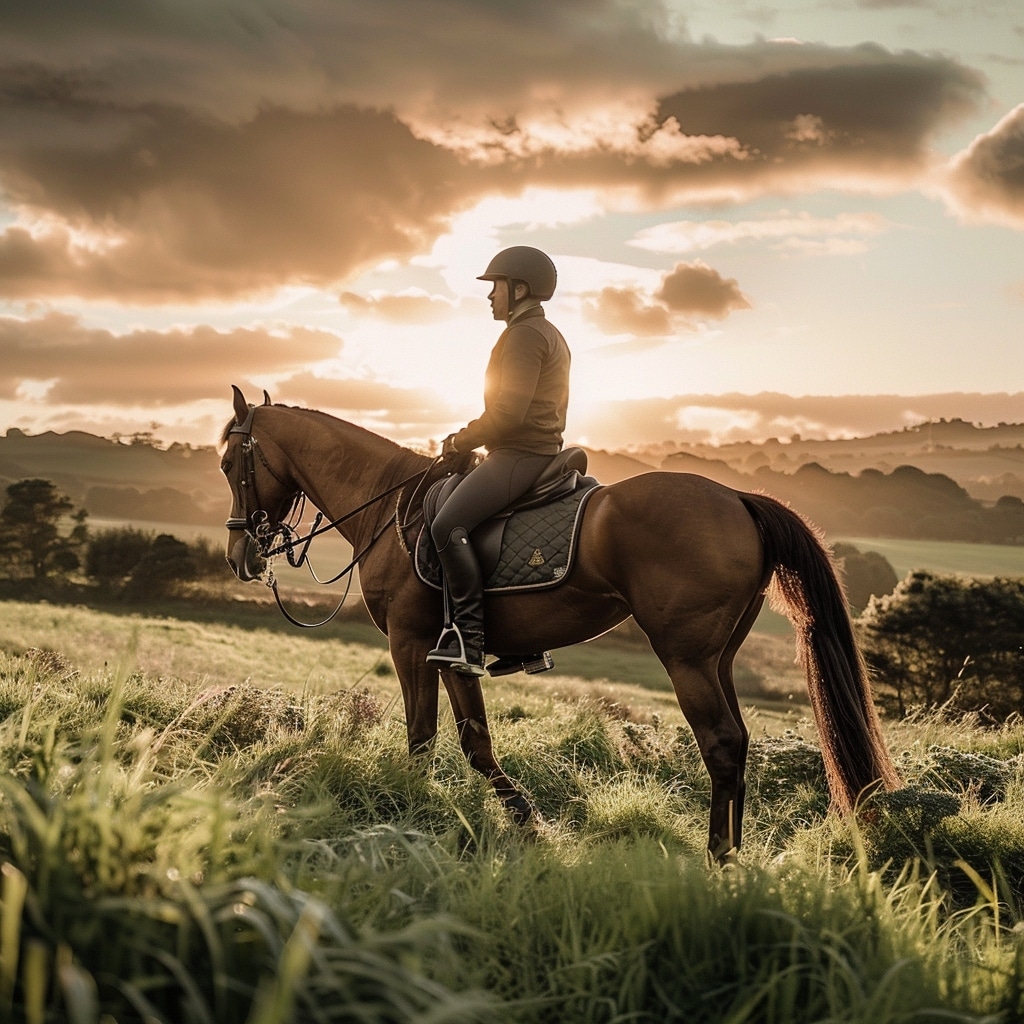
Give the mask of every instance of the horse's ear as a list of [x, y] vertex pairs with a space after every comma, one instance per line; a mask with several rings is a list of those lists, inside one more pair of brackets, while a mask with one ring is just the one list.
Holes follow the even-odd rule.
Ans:
[[272, 403], [271, 399], [267, 390], [264, 389], [263, 393], [264, 397], [264, 405], [271, 405]]
[[236, 423], [242, 424], [248, 416], [249, 408], [245, 398], [242, 392], [236, 385], [232, 385], [233, 395], [233, 404], [235, 415]]

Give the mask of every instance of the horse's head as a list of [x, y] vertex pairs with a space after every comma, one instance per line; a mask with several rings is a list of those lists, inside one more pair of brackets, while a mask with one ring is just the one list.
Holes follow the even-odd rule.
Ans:
[[294, 481], [277, 444], [269, 443], [269, 453], [253, 433], [256, 410], [272, 405], [266, 392], [263, 406], [249, 405], [239, 388], [233, 385], [234, 399], [234, 416], [225, 429], [222, 440], [225, 446], [220, 465], [232, 494], [231, 514], [226, 523], [228, 534], [226, 558], [238, 580], [249, 582], [263, 577], [267, 570], [266, 552], [271, 548], [284, 520], [300, 495], [300, 488]]

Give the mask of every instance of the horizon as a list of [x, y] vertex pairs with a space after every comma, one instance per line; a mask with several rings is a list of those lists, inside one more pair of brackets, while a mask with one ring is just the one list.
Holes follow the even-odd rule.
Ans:
[[1024, 300], [1024, 66], [1024, 12], [1008, 0], [992, 0], [966, 17], [953, 0], [818, 0], [813, 4], [687, 6], [679, 0], [579, 0], [571, 5], [484, 6], [473, 0], [404, 2], [315, 4], [307, 0], [141, 7], [119, 0], [95, 8], [60, 0], [0, 14], [0, 429], [154, 436], [164, 443], [213, 444], [231, 411], [230, 387], [332, 412], [402, 443], [428, 446], [481, 412], [485, 361], [498, 336], [478, 274], [503, 246], [533, 244], [553, 256], [560, 285], [546, 308], [574, 353], [567, 442], [605, 448], [790, 436], [855, 437], [945, 417], [992, 425], [1024, 419], [1024, 361], [1019, 339]]
[[[759, 429], [750, 429], [749, 425], [732, 427], [726, 433], [716, 434], [710, 430], [694, 429], [684, 432], [688, 436], [646, 441], [632, 441], [622, 444], [603, 444], [569, 438], [567, 442], [610, 454], [649, 456], [659, 451], [663, 453], [685, 448], [725, 448], [732, 445], [764, 446], [774, 443], [784, 447], [795, 444], [866, 440], [876, 437], [911, 433], [932, 426], [962, 424], [976, 430], [989, 431], [1024, 427], [1024, 418], [994, 419], [1006, 406], [1016, 411], [1023, 407], [1024, 393], [1014, 395], [951, 395], [920, 396], [915, 402], [919, 407], [942, 408], [948, 400], [972, 400], [975, 411], [988, 411], [990, 419], [937, 414], [920, 419], [907, 420], [906, 414], [892, 414], [908, 400], [899, 396], [887, 396], [893, 405], [880, 407], [877, 398], [870, 402], [873, 412], [858, 430], [851, 428], [786, 433], [780, 430], [772, 433], [769, 428], [809, 422], [806, 417], [773, 418], [767, 411], [781, 403], [811, 403], [818, 410], [834, 401], [844, 405], [868, 403], [864, 396], [805, 396], [801, 399], [779, 395], [743, 396], [721, 396], [733, 408], [744, 402], [761, 408]], [[139, 443], [162, 450], [178, 445], [196, 450], [221, 448], [218, 441], [197, 443], [160, 438], [151, 430], [140, 430], [127, 433], [116, 431], [108, 435], [79, 427], [57, 430], [48, 427], [35, 431], [16, 425], [6, 427], [0, 438], [58, 436], [79, 433], [109, 442], [130, 445]], [[430, 439], [420, 442], [415, 439], [399, 442], [428, 451], [437, 441]], [[717, 396], [692, 396], [696, 404], [688, 407], [707, 410], [707, 403]]]

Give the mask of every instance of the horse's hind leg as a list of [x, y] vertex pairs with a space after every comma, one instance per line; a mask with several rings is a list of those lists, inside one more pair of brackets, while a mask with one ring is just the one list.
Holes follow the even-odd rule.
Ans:
[[668, 671], [681, 709], [693, 732], [711, 781], [708, 852], [715, 861], [722, 862], [738, 848], [740, 840], [743, 791], [743, 772], [749, 735], [739, 715], [734, 693], [727, 695], [718, 675], [720, 654], [716, 653], [697, 665], [662, 656], [662, 661]]
[[516, 824], [526, 824], [534, 815], [534, 809], [527, 798], [504, 772], [494, 756], [480, 681], [478, 677], [446, 669], [441, 671], [441, 677], [448, 693], [455, 717], [461, 747], [471, 767], [482, 774], [490, 781], [502, 803]]
[[739, 848], [741, 843], [745, 793], [745, 768], [749, 743], [749, 733], [743, 721], [734, 682], [733, 667], [735, 656], [748, 635], [764, 603], [764, 594], [762, 590], [754, 598], [731, 636], [718, 661], [718, 679], [723, 695], [735, 721], [740, 727], [743, 737], [737, 768], [737, 793], [733, 810], [733, 837], [735, 848]]

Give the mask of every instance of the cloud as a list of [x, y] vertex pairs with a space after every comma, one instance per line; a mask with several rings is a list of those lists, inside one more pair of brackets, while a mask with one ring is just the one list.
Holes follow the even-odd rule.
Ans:
[[725, 279], [715, 270], [698, 260], [693, 263], [679, 263], [664, 279], [656, 296], [669, 310], [690, 316], [723, 319], [735, 310], [750, 309], [750, 304], [740, 291], [735, 279]]
[[453, 155], [416, 138], [390, 114], [344, 108], [311, 115], [282, 110], [264, 111], [242, 126], [205, 122], [177, 111], [155, 110], [124, 136], [104, 145], [47, 140], [44, 148], [0, 143], [0, 182], [11, 200], [40, 221], [35, 232], [15, 225], [0, 235], [0, 295], [19, 298], [73, 294], [91, 298], [118, 298], [126, 302], [195, 301], [275, 288], [287, 283], [328, 284], [387, 256], [409, 256], [424, 249], [447, 222], [446, 218], [477, 192]]
[[814, 217], [809, 214], [782, 212], [757, 220], [730, 221], [719, 219], [699, 221], [678, 221], [665, 223], [642, 229], [627, 244], [658, 253], [684, 253], [705, 250], [719, 244], [767, 243], [777, 250], [804, 253], [848, 255], [865, 251], [868, 239], [884, 233], [894, 225], [884, 217], [874, 213], [842, 213], [832, 217]]
[[595, 298], [584, 300], [583, 315], [608, 335], [629, 334], [641, 337], [666, 336], [674, 331], [672, 316], [663, 305], [648, 301], [633, 289], [612, 287], [605, 287]]
[[363, 421], [377, 419], [387, 423], [390, 430], [406, 433], [426, 426], [428, 434], [440, 422], [445, 422], [447, 411], [435, 394], [427, 389], [395, 387], [383, 381], [359, 379], [322, 377], [308, 372], [295, 374], [272, 388], [272, 398], [276, 401], [295, 403], [336, 413]]
[[439, 323], [451, 318], [455, 311], [454, 305], [445, 299], [423, 293], [395, 294], [374, 294], [366, 297], [350, 292], [344, 292], [339, 295], [339, 303], [359, 315], [373, 315], [390, 322], [402, 324], [418, 324]]
[[263, 292], [293, 283], [331, 288], [380, 261], [426, 252], [454, 217], [488, 196], [516, 196], [526, 188], [595, 189], [609, 202], [657, 207], [684, 199], [703, 201], [817, 187], [904, 187], [925, 172], [932, 138], [978, 105], [985, 95], [979, 75], [948, 57], [863, 47], [796, 45], [762, 41], [740, 46], [693, 42], [660, 1], [569, 0], [565, 3], [480, 4], [477, 0], [340, 0], [327, 4], [306, 0], [134, 5], [53, 0], [45, 5], [7, 5], [0, 41], [0, 190], [19, 218], [0, 235], [0, 297], [23, 299], [71, 296], [136, 303], [196, 302]]
[[662, 277], [656, 290], [649, 294], [641, 287], [605, 287], [595, 296], [585, 297], [582, 308], [583, 315], [607, 334], [630, 334], [640, 338], [667, 337], [678, 332], [696, 330], [695, 321], [725, 319], [732, 311], [752, 308], [740, 290], [736, 280], [723, 278], [721, 274], [700, 260], [691, 263], [680, 263]]
[[718, 443], [745, 440], [762, 441], [772, 437], [788, 438], [795, 432], [806, 438], [863, 437], [916, 425], [933, 419], [957, 417], [987, 425], [1017, 421], [1024, 394], [941, 393], [908, 397], [896, 395], [795, 396], [766, 392], [757, 394], [697, 394], [604, 403], [592, 420], [580, 419], [574, 426], [591, 444], [612, 447], [628, 444], [659, 444], [663, 442]]
[[979, 136], [951, 161], [949, 183], [954, 204], [963, 214], [998, 223], [1005, 223], [1007, 218], [1024, 228], [1024, 104], [1019, 104], [990, 131]]
[[227, 396], [231, 383], [247, 384], [262, 376], [284, 373], [337, 355], [342, 342], [330, 332], [291, 327], [279, 331], [265, 328], [238, 328], [222, 332], [206, 326], [165, 331], [138, 330], [121, 336], [106, 330], [87, 328], [72, 316], [53, 313], [31, 320], [0, 316], [0, 398], [15, 398], [20, 391], [34, 391], [48, 403], [103, 404], [161, 406]]

